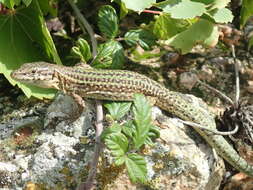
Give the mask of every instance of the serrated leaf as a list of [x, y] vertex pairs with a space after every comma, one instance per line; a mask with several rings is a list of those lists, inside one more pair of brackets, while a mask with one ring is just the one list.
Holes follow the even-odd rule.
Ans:
[[123, 1], [127, 9], [129, 9], [139, 12], [141, 12], [147, 8], [151, 7], [154, 2], [155, 4], [156, 0], [147, 0], [143, 1], [137, 0], [122, 0], [122, 3]]
[[253, 14], [253, 1], [251, 0], [243, 0], [242, 2], [242, 6], [240, 16], [241, 16], [240, 19], [240, 23], [241, 27], [244, 26], [247, 21]]
[[133, 153], [132, 154], [128, 154], [126, 159], [125, 161], [127, 168], [128, 173], [132, 182], [138, 182], [145, 183], [147, 180], [147, 168], [145, 159], [141, 156], [137, 154]]
[[116, 157], [115, 160], [115, 165], [119, 166], [120, 165], [124, 164], [126, 160], [127, 157], [126, 156], [122, 156], [120, 157]]
[[137, 45], [138, 44], [145, 49], [150, 49], [151, 46], [155, 45], [156, 41], [156, 37], [150, 32], [146, 30], [142, 29], [137, 29], [139, 30], [131, 30], [125, 34], [124, 38], [126, 42], [129, 46]]
[[179, 19], [191, 19], [195, 17], [200, 16], [204, 13], [206, 12], [205, 5], [203, 3], [193, 2], [189, 0], [182, 0], [181, 2], [171, 8], [169, 12], [170, 13], [172, 18]]
[[33, 0], [29, 7], [24, 7], [24, 8], [15, 10], [12, 14], [0, 15], [0, 73], [3, 73], [12, 85], [18, 84], [18, 85], [26, 95], [27, 97], [34, 96], [41, 99], [44, 98], [52, 98], [57, 90], [47, 89], [43, 89], [36, 87], [22, 84], [15, 81], [10, 77], [10, 73], [14, 70], [18, 68], [24, 63], [29, 62], [42, 61], [47, 61], [52, 60], [57, 63], [61, 65], [61, 62], [58, 55], [51, 37], [45, 25], [45, 22], [40, 10], [37, 0]]
[[150, 146], [154, 146], [154, 144], [152, 140], [153, 139], [158, 138], [160, 135], [159, 128], [157, 126], [151, 125], [151, 127], [148, 133], [148, 135], [144, 143]]
[[217, 23], [225, 23], [232, 22], [233, 18], [232, 12], [229, 9], [225, 8], [221, 8], [223, 9], [219, 9], [215, 11], [212, 15], [214, 19]]
[[109, 135], [106, 135], [105, 140], [105, 142], [106, 146], [110, 149], [113, 156], [117, 158], [115, 159], [119, 159], [119, 157], [121, 157], [125, 155], [128, 150], [128, 140], [125, 135], [124, 135], [121, 133], [113, 133]]
[[102, 132], [101, 137], [102, 140], [106, 140], [104, 139], [108, 137], [107, 136], [114, 134], [121, 133], [122, 128], [119, 124], [115, 123], [113, 125], [107, 128]]
[[131, 119], [130, 121], [126, 121], [128, 122], [126, 123], [122, 126], [122, 132], [127, 136], [131, 138], [132, 138], [135, 131], [135, 128], [134, 130], [135, 126], [134, 127], [133, 122]]
[[145, 143], [144, 141], [145, 145], [151, 146], [150, 147], [154, 146], [154, 144], [150, 137], [148, 137], [145, 139]]
[[77, 43], [80, 49], [80, 51], [86, 61], [87, 61], [92, 57], [89, 44], [88, 43], [85, 39], [79, 38], [81, 39], [78, 39]]
[[79, 59], [82, 59], [82, 55], [79, 48], [80, 47], [74, 46], [71, 48], [71, 55]]
[[249, 41], [248, 48], [249, 49], [252, 47], [253, 43], [253, 36], [252, 36]]
[[72, 51], [71, 53], [75, 54], [77, 57], [81, 59], [81, 61], [85, 63], [86, 62], [90, 59], [92, 58], [91, 51], [90, 52], [90, 47], [87, 41], [81, 38], [77, 40], [77, 46], [72, 47], [71, 51]]
[[213, 35], [213, 30], [215, 30], [215, 24], [213, 24], [213, 23], [203, 19], [200, 19], [199, 21], [195, 23], [190, 27], [186, 30], [173, 37], [168, 40], [160, 41], [161, 44], [174, 46], [176, 48], [181, 50], [183, 54], [187, 53], [192, 49], [194, 45], [202, 43], [212, 35]]
[[151, 125], [148, 135], [150, 138], [159, 138], [160, 136], [160, 128], [154, 125]]
[[135, 123], [140, 124], [138, 123], [142, 124], [143, 122], [146, 123], [150, 123], [151, 121], [151, 107], [148, 102], [144, 95], [140, 94], [135, 94], [134, 97], [134, 107], [135, 121], [136, 119]]
[[188, 25], [189, 25], [188, 22], [184, 21], [185, 20], [180, 20], [171, 18], [168, 14], [161, 14], [156, 20], [154, 24], [153, 33], [160, 39], [167, 39], [185, 30]]
[[111, 102], [113, 103], [107, 103], [103, 105], [108, 109], [108, 110], [110, 114], [114, 120], [118, 120], [122, 118], [122, 117], [126, 115], [126, 114], [130, 109], [132, 103], [130, 102]]
[[116, 12], [114, 8], [108, 5], [104, 6], [103, 6], [99, 9], [98, 18], [99, 16], [98, 25], [100, 30], [107, 38], [111, 39], [115, 37], [117, 37], [116, 36], [118, 32], [118, 18]]
[[101, 45], [100, 45], [98, 49], [98, 53], [93, 63], [91, 64], [96, 68], [107, 68], [118, 69], [122, 68], [123, 65], [125, 60], [124, 54], [124, 50], [122, 46], [119, 42], [111, 40]]
[[135, 149], [139, 149], [144, 143], [147, 137], [152, 123], [150, 122], [152, 121], [151, 116], [151, 107], [145, 97], [146, 96], [144, 96], [140, 94], [135, 94], [134, 97], [134, 106], [133, 110], [134, 114], [134, 122], [135, 130], [133, 140]]

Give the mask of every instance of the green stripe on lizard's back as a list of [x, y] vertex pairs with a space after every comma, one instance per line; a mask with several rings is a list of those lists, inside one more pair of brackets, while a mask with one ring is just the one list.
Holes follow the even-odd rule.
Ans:
[[[36, 85], [40, 87], [53, 88], [60, 90], [70, 95], [106, 100], [132, 100], [135, 93], [141, 93], [147, 96], [153, 97], [156, 101], [156, 105], [165, 110], [184, 120], [191, 121], [212, 129], [217, 128], [213, 117], [205, 110], [195, 105], [184, 95], [180, 93], [171, 91], [154, 81], [143, 75], [131, 71], [115, 70], [99, 70], [93, 69], [87, 66], [81, 66], [69, 67], [56, 65], [42, 62], [24, 64], [21, 68], [15, 71], [11, 75], [15, 80]], [[221, 135], [215, 135], [210, 132], [194, 127], [194, 128], [217, 152], [221, 156], [237, 169], [253, 177], [253, 166], [249, 165], [233, 148]]]

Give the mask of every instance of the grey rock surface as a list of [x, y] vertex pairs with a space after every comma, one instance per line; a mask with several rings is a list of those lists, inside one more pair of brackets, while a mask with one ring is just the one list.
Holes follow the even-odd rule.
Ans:
[[[1, 136], [0, 143], [5, 146], [0, 149], [5, 156], [0, 158], [0, 188], [19, 189], [26, 189], [28, 182], [45, 189], [73, 189], [88, 175], [88, 165], [91, 160], [95, 142], [94, 137], [95, 131], [93, 126], [95, 115], [93, 106], [88, 103], [85, 110], [79, 118], [73, 122], [70, 122], [71, 116], [77, 108], [75, 103], [71, 97], [59, 95], [49, 107], [45, 117], [43, 129], [35, 138], [31, 145], [26, 149], [14, 149], [7, 143], [6, 139], [10, 138], [12, 133], [7, 131], [8, 136], [5, 135]], [[144, 147], [144, 155], [147, 162], [149, 182], [144, 185], [131, 183], [124, 168], [115, 167], [111, 162], [112, 158], [110, 157], [107, 149], [102, 153], [97, 175], [97, 189], [147, 189], [145, 188], [163, 190], [176, 189], [213, 190], [218, 189], [220, 183], [224, 172], [223, 163], [220, 159], [216, 160], [210, 147], [191, 127], [187, 127], [174, 118], [170, 118], [163, 114], [159, 108], [153, 107], [153, 116], [157, 123], [161, 128], [160, 133], [160, 137], [155, 143], [155, 147]], [[194, 99], [198, 99], [191, 96]]]

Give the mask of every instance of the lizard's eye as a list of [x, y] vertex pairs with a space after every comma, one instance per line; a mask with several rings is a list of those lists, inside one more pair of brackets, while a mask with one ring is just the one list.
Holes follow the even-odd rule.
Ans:
[[37, 72], [34, 70], [32, 70], [32, 74], [35, 74]]

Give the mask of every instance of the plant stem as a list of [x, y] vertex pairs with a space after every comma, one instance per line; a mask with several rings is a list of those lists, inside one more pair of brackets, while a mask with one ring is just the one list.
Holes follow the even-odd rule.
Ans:
[[97, 54], [97, 40], [95, 38], [95, 34], [92, 28], [88, 22], [81, 13], [77, 6], [75, 4], [72, 0], [67, 0], [71, 6], [76, 15], [76, 16], [81, 28], [85, 34], [85, 31], [87, 31], [90, 37], [92, 45], [92, 51], [93, 59]]
[[[96, 101], [96, 113], [97, 117], [96, 122], [96, 142], [92, 161], [90, 165], [91, 167], [89, 171], [88, 177], [86, 181], [86, 182], [80, 184], [77, 188], [79, 190], [88, 190], [93, 189], [95, 188], [94, 183], [96, 175], [100, 152], [101, 152], [103, 148], [100, 137], [103, 131], [103, 123], [102, 125], [103, 117], [103, 112], [102, 105], [100, 101]], [[95, 34], [92, 28], [88, 22], [81, 13], [77, 6], [75, 4], [72, 0], [68, 0], [68, 1], [75, 13], [77, 17], [77, 19], [83, 32], [87, 31], [90, 37], [92, 45], [92, 52], [93, 60], [96, 56], [97, 54], [97, 41], [95, 37]]]
[[161, 14], [163, 12], [159, 11], [147, 10], [143, 10], [142, 12], [146, 13], [157, 14]]

